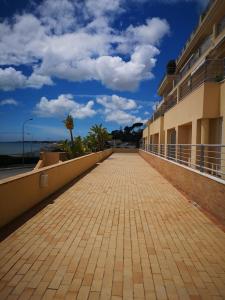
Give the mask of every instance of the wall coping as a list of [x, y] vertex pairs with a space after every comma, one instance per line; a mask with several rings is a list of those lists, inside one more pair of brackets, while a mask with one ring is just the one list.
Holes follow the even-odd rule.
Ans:
[[79, 157], [67, 161], [61, 162], [59, 162], [55, 164], [38, 169], [34, 170], [21, 174], [20, 174], [13, 176], [0, 180], [0, 186], [19, 179], [34, 175], [38, 173], [43, 173], [46, 171], [59, 167], [63, 165], [69, 164], [75, 161], [81, 160], [92, 156], [108, 150], [111, 150], [111, 148], [101, 151], [97, 152], [95, 152]]
[[205, 173], [199, 172], [201, 171], [196, 170], [184, 165], [182, 165], [178, 163], [167, 159], [163, 157], [161, 157], [150, 152], [140, 149], [138, 150], [141, 151], [142, 151], [153, 156], [158, 158], [167, 162], [175, 165], [185, 169], [189, 171], [197, 174], [212, 180], [222, 184], [225, 185], [225, 180], [221, 179]]

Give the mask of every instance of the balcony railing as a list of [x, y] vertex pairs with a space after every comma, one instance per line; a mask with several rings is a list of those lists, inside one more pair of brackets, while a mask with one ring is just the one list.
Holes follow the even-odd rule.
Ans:
[[218, 23], [217, 28], [217, 35], [219, 35], [225, 28], [225, 17]]
[[175, 85], [177, 85], [181, 80], [188, 72], [197, 61], [210, 47], [212, 43], [212, 39], [211, 36], [208, 36], [202, 43], [197, 50], [196, 52], [191, 55], [189, 59], [186, 63], [185, 65], [177, 76], [174, 82]]
[[220, 59], [222, 60], [207, 60], [197, 68], [193, 72], [180, 86], [180, 100], [183, 98], [193, 90], [199, 86], [204, 82], [214, 81], [215, 82], [220, 81], [224, 78], [225, 72], [225, 59]]
[[168, 145], [160, 144], [146, 144], [142, 145], [141, 149], [167, 159], [186, 166], [204, 173], [220, 178], [225, 179], [225, 145], [209, 144], [199, 144], [195, 145], [191, 144], [166, 144]]

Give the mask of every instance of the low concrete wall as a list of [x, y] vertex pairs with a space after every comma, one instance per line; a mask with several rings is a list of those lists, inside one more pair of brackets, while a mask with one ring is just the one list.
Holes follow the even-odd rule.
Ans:
[[[101, 152], [94, 153], [78, 158], [46, 167], [45, 167], [40, 170], [36, 170], [20, 175], [19, 175], [0, 181], [0, 227], [8, 223], [50, 195], [55, 192], [74, 179], [92, 167], [96, 165], [96, 163], [106, 158], [112, 154], [112, 148]], [[47, 186], [41, 187], [42, 180], [44, 179], [42, 175], [47, 175], [48, 179]]]
[[36, 169], [38, 169], [55, 164], [60, 162], [68, 160], [67, 159], [67, 153], [65, 152], [51, 152], [45, 151], [40, 153], [40, 159], [35, 168]]
[[139, 154], [158, 171], [175, 186], [186, 194], [193, 201], [197, 203], [204, 209], [213, 215], [225, 226], [225, 183], [221, 180], [216, 178], [212, 178], [211, 176], [202, 174], [199, 172], [178, 164], [159, 157], [155, 155], [139, 149]]
[[113, 148], [113, 152], [116, 153], [138, 153], [139, 149], [135, 148], [134, 149], [126, 148]]

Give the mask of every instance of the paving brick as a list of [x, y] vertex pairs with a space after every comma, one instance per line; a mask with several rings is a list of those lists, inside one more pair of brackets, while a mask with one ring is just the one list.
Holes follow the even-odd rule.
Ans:
[[49, 205], [44, 208], [8, 237], [0, 243], [0, 299], [99, 299], [125, 300], [140, 299], [225, 299], [225, 236], [223, 231], [194, 206], [175, 188], [137, 154], [127, 154], [114, 154], [62, 193]]

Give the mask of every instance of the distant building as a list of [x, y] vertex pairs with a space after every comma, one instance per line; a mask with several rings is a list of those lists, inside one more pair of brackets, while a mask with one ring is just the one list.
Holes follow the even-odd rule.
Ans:
[[[154, 152], [163, 156], [176, 158], [180, 156], [179, 149], [176, 145], [216, 144], [225, 145], [225, 36], [225, 1], [217, 0], [210, 2], [209, 6], [201, 16], [197, 27], [190, 37], [176, 61], [174, 69], [167, 69], [167, 73], [164, 77], [158, 88], [158, 93], [162, 98], [151, 118], [147, 123], [143, 133], [143, 145], [146, 149], [150, 147], [154, 147]], [[190, 164], [198, 164], [200, 159], [199, 149], [190, 146], [186, 151], [181, 160], [186, 161]], [[221, 159], [225, 159], [225, 156], [213, 160], [214, 164], [221, 163]]]

